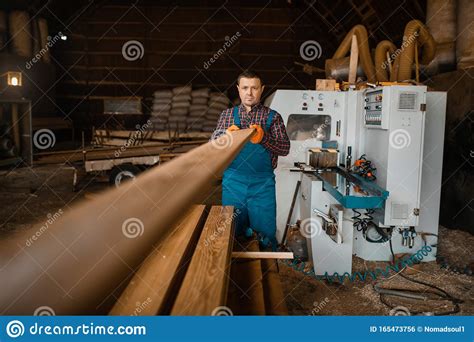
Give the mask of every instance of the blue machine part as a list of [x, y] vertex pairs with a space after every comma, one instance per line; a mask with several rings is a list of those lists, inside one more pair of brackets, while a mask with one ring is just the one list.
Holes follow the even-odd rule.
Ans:
[[345, 170], [339, 167], [330, 169], [314, 171], [314, 175], [323, 182], [323, 188], [331, 194], [343, 207], [351, 209], [372, 209], [383, 208], [386, 199], [388, 198], [389, 192], [376, 184], [357, 175], [349, 173]]

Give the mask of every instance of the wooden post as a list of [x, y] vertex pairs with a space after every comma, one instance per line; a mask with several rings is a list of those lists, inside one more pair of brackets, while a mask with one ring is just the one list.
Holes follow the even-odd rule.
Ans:
[[14, 142], [16, 147], [18, 151], [21, 151], [20, 127], [19, 125], [18, 104], [16, 103], [12, 103], [11, 105], [12, 123], [12, 127]]
[[416, 39], [415, 41], [415, 45], [414, 49], [415, 55], [415, 69], [416, 75], [415, 79], [418, 84], [419, 82], [419, 63], [418, 48], [418, 44]]
[[[386, 53], [386, 61], [388, 68], [390, 76], [392, 72], [392, 63], [390, 55], [388, 51]], [[390, 77], [389, 78], [390, 80]]]
[[359, 52], [358, 48], [358, 44], [356, 35], [352, 35], [352, 39], [350, 56], [349, 69], [349, 73], [348, 80], [349, 84], [355, 84], [356, 80], [357, 72], [358, 58]]

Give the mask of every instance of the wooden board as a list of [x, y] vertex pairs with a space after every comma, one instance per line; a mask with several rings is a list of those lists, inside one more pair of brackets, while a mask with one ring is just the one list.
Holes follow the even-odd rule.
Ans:
[[62, 151], [42, 153], [35, 154], [36, 160], [33, 162], [38, 165], [41, 164], [70, 163], [85, 160], [96, 160], [134, 157], [164, 155], [185, 153], [207, 142], [195, 140], [187, 142], [165, 143], [160, 144], [155, 142], [153, 145], [124, 147], [124, 149], [114, 148], [103, 148], [79, 150]]
[[170, 303], [174, 300], [173, 293], [179, 286], [180, 275], [185, 269], [191, 258], [195, 243], [199, 235], [205, 215], [205, 205], [196, 205], [191, 208], [183, 217], [170, 234], [147, 258], [143, 263], [138, 271], [134, 276], [125, 290], [119, 298], [109, 315], [146, 315], [167, 314]]
[[350, 56], [349, 69], [348, 82], [351, 84], [355, 84], [357, 75], [357, 71], [358, 59], [359, 55], [358, 44], [356, 35], [352, 35], [351, 49]]
[[[102, 130], [98, 129], [94, 131], [95, 137], [104, 139], [117, 138], [128, 139], [137, 135], [137, 131], [119, 130]], [[179, 136], [180, 139], [209, 139], [212, 133], [204, 132], [189, 132], [187, 133], [180, 133]], [[170, 137], [168, 131], [155, 131], [151, 132], [147, 131], [146, 134], [147, 140], [163, 140], [168, 141]], [[172, 132], [172, 138], [174, 133]]]
[[35, 130], [43, 128], [54, 129], [69, 129], [73, 127], [72, 123], [73, 122], [69, 120], [64, 118], [58, 117], [36, 117], [32, 119], [32, 129]]
[[[234, 315], [265, 315], [265, 303], [263, 290], [261, 261], [257, 259], [248, 259], [244, 260], [233, 260], [231, 270], [231, 277], [232, 281], [229, 287], [228, 306], [232, 311]], [[234, 248], [245, 252], [259, 252], [258, 240], [253, 240], [245, 243], [236, 243]]]
[[226, 304], [227, 292], [233, 235], [233, 207], [229, 206], [213, 206], [206, 221], [205, 225], [182, 285], [180, 289], [171, 313], [173, 315], [211, 315], [215, 309]]
[[[257, 259], [236, 259], [232, 261], [231, 278], [231, 282], [229, 287], [228, 306], [232, 311], [234, 315], [288, 315], [284, 294], [275, 260], [261, 258]], [[241, 242], [234, 245], [235, 253], [241, 255], [266, 255], [268, 254], [283, 255], [286, 253], [260, 252], [257, 239], [251, 241]]]
[[316, 82], [316, 90], [321, 91], [334, 91], [336, 88], [336, 80], [332, 79], [317, 79]]
[[275, 260], [265, 259], [261, 260], [261, 264], [263, 275], [263, 290], [265, 301], [265, 307], [266, 315], [288, 315], [288, 311], [285, 299], [285, 297], [280, 280], [277, 265]]
[[294, 257], [293, 253], [291, 252], [263, 252], [251, 251], [247, 251], [245, 252], [233, 252], [232, 254], [232, 258], [247, 259], [293, 259]]

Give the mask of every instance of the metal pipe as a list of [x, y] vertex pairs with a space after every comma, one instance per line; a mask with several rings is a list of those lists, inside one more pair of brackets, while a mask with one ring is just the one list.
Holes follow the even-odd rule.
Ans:
[[374, 290], [379, 293], [382, 294], [390, 295], [408, 298], [422, 300], [427, 300], [428, 298], [427, 296], [410, 293], [402, 290], [396, 289], [391, 289], [383, 288], [377, 285], [374, 285]]
[[52, 215], [56, 219], [46, 224], [38, 224], [32, 229], [7, 240], [0, 241], [0, 277], [2, 284], [0, 295], [0, 311], [2, 315], [31, 315], [40, 307], [49, 307], [57, 314], [63, 315], [84, 314], [95, 314], [97, 309], [140, 264], [185, 210], [209, 190], [213, 182], [230, 163], [254, 133], [255, 129], [244, 129], [224, 135], [158, 167], [146, 171], [142, 175], [118, 188], [108, 190], [91, 200], [81, 202], [59, 215]]
[[421, 69], [424, 74], [429, 76], [448, 71], [454, 70], [456, 65], [455, 47], [456, 35], [456, 0], [427, 0], [426, 21], [426, 25], [437, 44], [435, 56], [433, 60], [427, 65], [421, 65]]
[[[327, 78], [335, 79], [337, 81], [347, 81], [349, 74], [349, 68], [350, 56], [336, 59], [327, 59], [325, 62], [325, 70]], [[365, 75], [360, 64], [358, 64], [356, 73], [356, 77], [362, 77]]]
[[474, 2], [471, 0], [458, 0], [457, 30], [456, 49], [456, 56], [458, 69], [466, 69], [474, 67], [474, 30], [472, 26], [474, 19]]

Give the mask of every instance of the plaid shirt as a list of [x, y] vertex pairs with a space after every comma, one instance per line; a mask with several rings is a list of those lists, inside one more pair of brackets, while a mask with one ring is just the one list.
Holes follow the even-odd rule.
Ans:
[[[260, 144], [270, 152], [273, 168], [276, 168], [277, 164], [278, 156], [285, 156], [289, 153], [290, 143], [283, 120], [280, 114], [275, 112], [274, 117], [269, 130], [264, 136]], [[271, 109], [259, 103], [252, 107], [250, 112], [247, 113], [245, 107], [242, 105], [239, 106], [239, 113], [241, 124], [241, 129], [249, 128], [250, 125], [255, 124], [260, 126], [265, 129], [267, 119]], [[211, 139], [215, 139], [221, 135], [224, 134], [227, 128], [234, 124], [233, 113], [233, 108], [230, 108], [223, 111], [220, 116], [216, 129], [212, 135]]]

